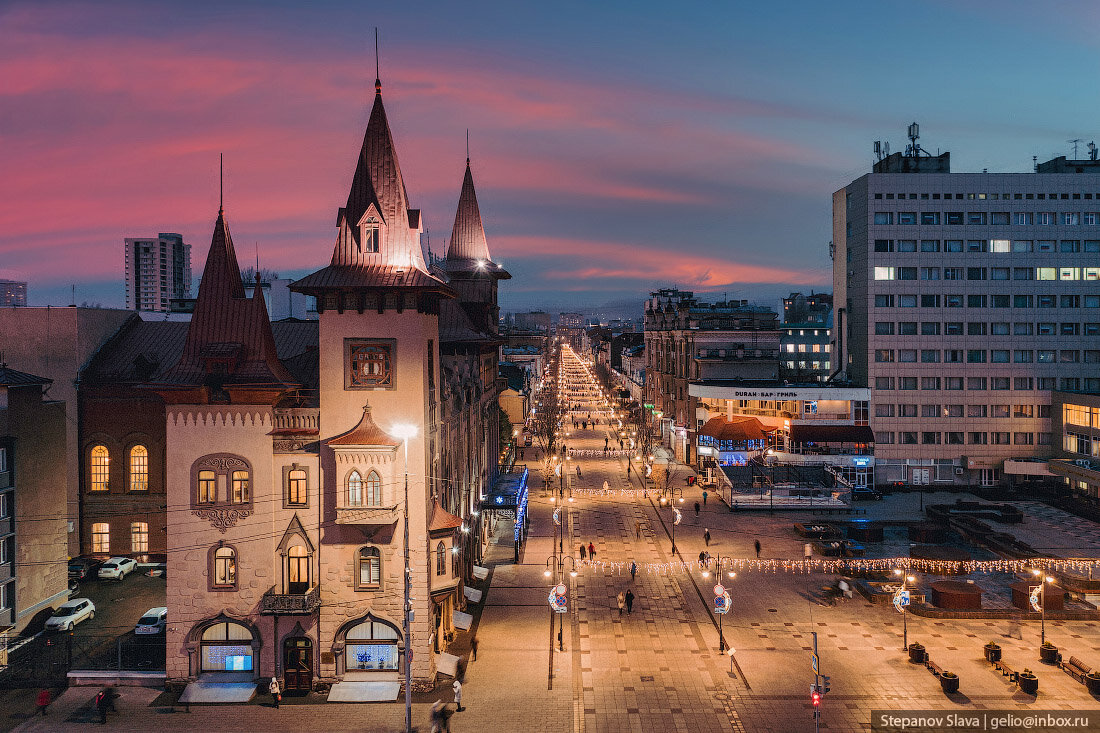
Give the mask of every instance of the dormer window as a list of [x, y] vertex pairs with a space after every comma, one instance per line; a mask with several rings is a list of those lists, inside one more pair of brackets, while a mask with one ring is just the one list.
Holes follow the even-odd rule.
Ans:
[[377, 218], [372, 216], [367, 218], [361, 226], [360, 251], [366, 253], [379, 253], [380, 226]]

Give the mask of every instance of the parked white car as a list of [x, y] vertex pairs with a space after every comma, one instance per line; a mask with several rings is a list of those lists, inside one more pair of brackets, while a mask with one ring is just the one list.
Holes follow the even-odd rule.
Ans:
[[154, 607], [145, 612], [137, 623], [135, 630], [135, 634], [142, 635], [163, 633], [166, 628], [167, 607]]
[[91, 600], [84, 598], [76, 598], [68, 601], [60, 606], [57, 610], [45, 623], [45, 630], [50, 631], [71, 631], [79, 623], [87, 619], [94, 618], [95, 608]]
[[126, 575], [132, 572], [137, 568], [137, 564], [135, 560], [131, 558], [119, 557], [112, 557], [101, 566], [98, 571], [98, 577], [101, 579], [112, 579], [122, 581]]

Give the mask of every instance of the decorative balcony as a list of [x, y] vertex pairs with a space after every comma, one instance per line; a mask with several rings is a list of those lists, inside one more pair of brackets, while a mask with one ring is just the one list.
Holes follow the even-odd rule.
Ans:
[[261, 614], [270, 615], [308, 615], [313, 613], [320, 607], [319, 586], [315, 585], [303, 593], [277, 593], [274, 586], [262, 596], [260, 606]]

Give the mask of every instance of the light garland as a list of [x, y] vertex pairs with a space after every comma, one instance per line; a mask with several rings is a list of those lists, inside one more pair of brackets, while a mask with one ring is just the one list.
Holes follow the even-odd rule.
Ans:
[[720, 561], [714, 556], [702, 565], [697, 561], [677, 561], [662, 563], [638, 563], [634, 560], [618, 561], [596, 560], [582, 560], [578, 566], [613, 575], [629, 573], [631, 564], [637, 564], [637, 571], [655, 575], [669, 575], [675, 572], [690, 573], [705, 569], [712, 572], [742, 572], [811, 574], [815, 573], [838, 574], [857, 572], [880, 572], [890, 574], [896, 569], [940, 575], [954, 575], [978, 572], [999, 572], [1029, 575], [1031, 570], [1041, 568], [1043, 572], [1084, 573], [1090, 568], [1100, 568], [1100, 560], [1084, 558], [1034, 558], [1027, 560], [942, 561], [905, 557], [870, 559], [863, 558], [819, 559], [804, 560], [737, 558], [722, 556]]

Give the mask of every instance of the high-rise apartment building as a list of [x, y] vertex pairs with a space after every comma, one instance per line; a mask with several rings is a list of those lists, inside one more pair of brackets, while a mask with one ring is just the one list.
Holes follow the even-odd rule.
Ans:
[[870, 387], [878, 482], [998, 484], [1013, 474], [1010, 458], [1048, 458], [1052, 451], [1051, 391], [1098, 390], [1100, 377], [1100, 162], [1057, 159], [1039, 165], [1033, 173], [950, 173], [949, 153], [931, 157], [915, 146], [881, 160], [867, 173], [833, 194], [834, 370], [858, 385]]
[[27, 306], [27, 282], [10, 280], [0, 278], [0, 306]]
[[125, 238], [126, 308], [130, 310], [169, 312], [169, 300], [175, 298], [189, 298], [191, 290], [191, 268], [190, 245], [184, 243], [181, 235], [172, 233], [159, 233], [156, 238]]

